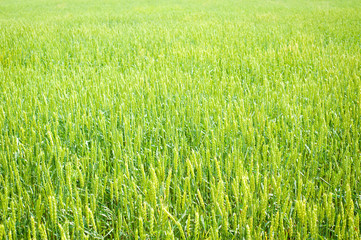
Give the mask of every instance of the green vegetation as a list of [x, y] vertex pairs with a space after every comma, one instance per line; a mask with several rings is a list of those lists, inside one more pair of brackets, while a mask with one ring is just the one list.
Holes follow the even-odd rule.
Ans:
[[257, 0], [253, 1], [217, 0], [100, 1], [2, 0], [0, 4], [0, 239], [256, 239], [360, 239], [361, 193], [361, 2], [354, 0], [316, 1]]

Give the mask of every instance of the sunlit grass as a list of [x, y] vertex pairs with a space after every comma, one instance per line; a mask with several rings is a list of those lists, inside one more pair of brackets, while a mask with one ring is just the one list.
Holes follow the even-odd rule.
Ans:
[[361, 206], [361, 99], [361, 4], [357, 1], [153, 1], [122, 2], [112, 1], [29, 1], [20, 2], [4, 1], [0, 5], [0, 239], [246, 239], [359, 239]]

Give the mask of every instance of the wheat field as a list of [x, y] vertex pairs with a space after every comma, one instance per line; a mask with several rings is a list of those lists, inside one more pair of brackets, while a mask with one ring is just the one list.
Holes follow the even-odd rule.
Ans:
[[360, 239], [361, 191], [361, 2], [354, 0], [249, 0], [137, 0], [133, 1], [37, 0], [0, 0], [0, 240], [21, 239], [298, 239]]

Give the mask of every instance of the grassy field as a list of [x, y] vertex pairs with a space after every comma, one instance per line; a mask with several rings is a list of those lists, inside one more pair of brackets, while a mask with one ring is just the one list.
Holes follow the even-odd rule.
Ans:
[[262, 0], [247, 1], [223, 0], [156, 0], [119, 1], [51, 0], [0, 0], [0, 239], [298, 239], [360, 239], [361, 187], [361, 2], [354, 0]]

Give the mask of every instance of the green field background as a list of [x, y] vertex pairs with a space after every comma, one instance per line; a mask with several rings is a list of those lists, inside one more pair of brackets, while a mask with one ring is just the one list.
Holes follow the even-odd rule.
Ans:
[[213, 0], [145, 1], [79, 1], [28, 0], [20, 1], [0, 0], [0, 239], [276, 239], [360, 239], [361, 187], [361, 2], [353, 0], [305, 1], [272, 0], [258, 1]]

